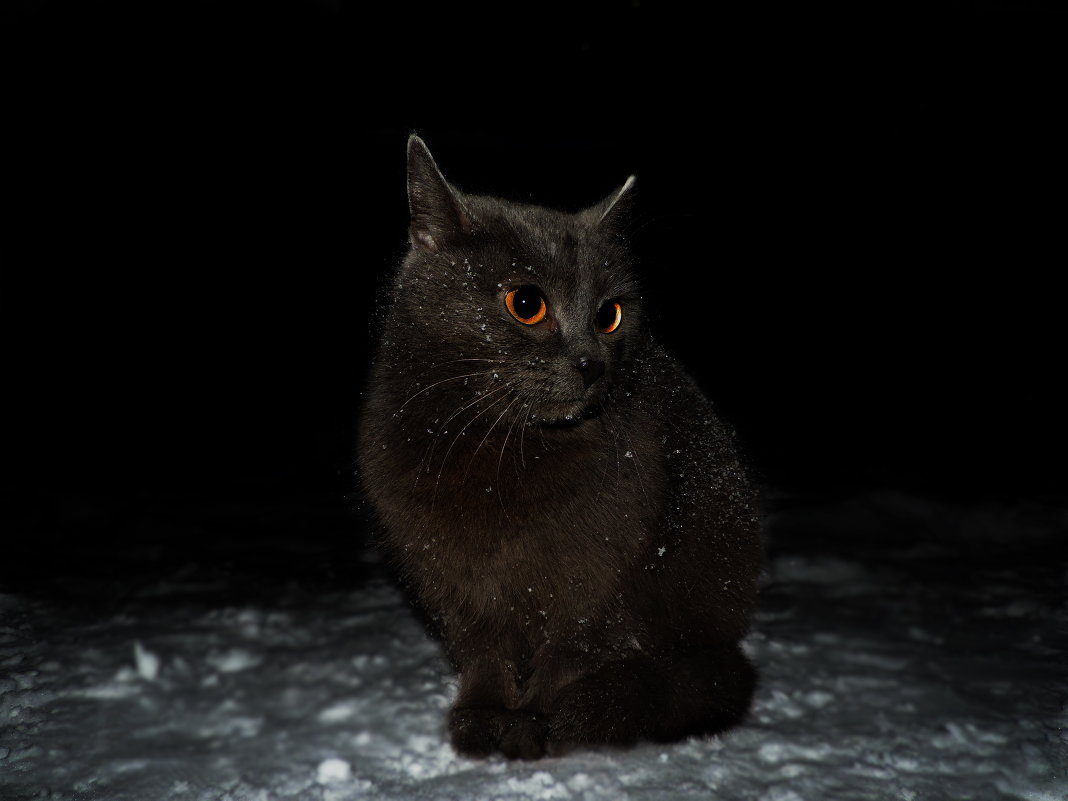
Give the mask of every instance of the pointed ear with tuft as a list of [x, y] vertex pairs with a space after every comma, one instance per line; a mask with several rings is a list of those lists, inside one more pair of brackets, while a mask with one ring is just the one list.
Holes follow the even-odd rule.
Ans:
[[448, 240], [471, 230], [472, 218], [455, 190], [447, 183], [422, 139], [413, 133], [408, 139], [407, 154], [407, 185], [411, 221], [409, 230], [413, 244], [430, 253], [437, 253]]
[[599, 203], [582, 212], [590, 225], [598, 226], [611, 225], [621, 228], [626, 224], [633, 206], [633, 188], [637, 176], [631, 175], [621, 187]]

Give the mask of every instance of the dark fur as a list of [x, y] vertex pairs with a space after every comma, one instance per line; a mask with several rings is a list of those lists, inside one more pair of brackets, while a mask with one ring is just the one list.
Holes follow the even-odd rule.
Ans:
[[[646, 332], [624, 232], [630, 185], [591, 209], [575, 215], [458, 192], [445, 182], [421, 140], [411, 137], [408, 170], [412, 246], [397, 275], [361, 418], [358, 451], [362, 483], [384, 528], [383, 545], [432, 619], [440, 626], [461, 684], [448, 720], [453, 745], [464, 754], [534, 758], [578, 744], [628, 744], [642, 738], [665, 741], [723, 730], [741, 721], [750, 703], [756, 674], [737, 644], [747, 631], [762, 551], [752, 490], [736, 457], [731, 438], [698, 388]], [[503, 302], [508, 288], [535, 284], [548, 300], [549, 314], [534, 327], [513, 320]], [[618, 331], [602, 335], [592, 323], [599, 306], [609, 298], [621, 301], [624, 316]], [[605, 373], [587, 389], [575, 362], [582, 357], [605, 362]]]

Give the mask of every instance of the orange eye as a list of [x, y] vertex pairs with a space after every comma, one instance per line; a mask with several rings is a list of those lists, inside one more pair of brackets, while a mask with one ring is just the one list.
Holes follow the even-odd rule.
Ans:
[[547, 309], [545, 301], [539, 290], [532, 286], [522, 286], [507, 293], [505, 297], [505, 305], [512, 316], [521, 323], [528, 325], [533, 325], [541, 321], [545, 316]]
[[596, 323], [599, 331], [603, 333], [611, 333], [617, 329], [621, 323], [622, 311], [620, 302], [610, 301], [603, 305], [596, 315]]

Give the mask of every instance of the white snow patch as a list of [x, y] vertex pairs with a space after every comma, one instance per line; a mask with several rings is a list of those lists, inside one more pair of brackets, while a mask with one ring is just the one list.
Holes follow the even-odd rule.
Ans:
[[520, 797], [534, 801], [553, 801], [553, 799], [566, 799], [571, 797], [571, 793], [566, 785], [559, 783], [548, 771], [537, 771], [526, 778], [509, 777], [503, 783], [499, 792], [511, 793], [513, 798], [517, 793]]
[[137, 672], [142, 678], [148, 681], [155, 681], [159, 673], [160, 665], [160, 660], [158, 656], [144, 648], [139, 641], [135, 641], [133, 648], [135, 661]]
[[780, 786], [776, 786], [760, 796], [759, 801], [807, 801], [804, 798], [791, 789]]
[[98, 700], [116, 700], [129, 698], [139, 695], [141, 691], [137, 686], [122, 680], [118, 681], [107, 681], [70, 692], [72, 696]]
[[325, 724], [338, 723], [350, 720], [358, 714], [359, 708], [359, 702], [353, 699], [346, 699], [335, 703], [324, 709], [318, 715], [318, 720]]
[[594, 782], [585, 772], [580, 772], [573, 775], [567, 782], [568, 787], [573, 791], [580, 792], [590, 789], [594, 786]]
[[804, 558], [791, 556], [776, 559], [771, 566], [771, 573], [775, 581], [784, 582], [827, 584], [854, 582], [864, 578], [865, 571], [858, 565], [831, 557]]
[[354, 745], [358, 747], [364, 747], [370, 744], [372, 740], [372, 735], [368, 732], [364, 731], [357, 734], [353, 739]]
[[234, 648], [221, 652], [209, 654], [206, 658], [207, 663], [222, 673], [233, 673], [256, 667], [262, 663], [262, 657], [240, 648]]
[[330, 758], [323, 761], [318, 765], [316, 779], [319, 784], [325, 784], [348, 781], [352, 776], [352, 770], [350, 764], [346, 761], [339, 758]]
[[[588, 749], [534, 763], [460, 758], [449, 746], [443, 715], [458, 686], [438, 642], [428, 637], [395, 587], [376, 578], [343, 591], [315, 586], [314, 591], [269, 583], [271, 606], [235, 606], [227, 584], [208, 569], [152, 584], [153, 592], [131, 595], [115, 613], [17, 595], [0, 595], [0, 798], [106, 798], [110, 801], [358, 801], [698, 801], [702, 799], [918, 801], [946, 796], [1011, 801], [1065, 801], [1064, 731], [1068, 728], [1064, 633], [1068, 628], [1063, 568], [1041, 557], [1026, 563], [978, 558], [965, 536], [979, 518], [938, 506], [936, 519], [926, 522], [923, 505], [860, 502], [811, 512], [809, 523], [795, 516], [788, 536], [771, 525], [772, 579], [762, 587], [754, 630], [743, 643], [762, 675], [748, 722], [720, 737], [625, 749]], [[1014, 542], [1014, 515], [1001, 515], [1004, 532], [979, 532], [997, 545]], [[918, 548], [917, 528], [940, 538]], [[913, 532], [895, 542], [893, 524]], [[857, 536], [824, 539], [827, 530]]]
[[806, 704], [816, 709], [821, 709], [831, 703], [835, 700], [835, 696], [828, 692], [820, 690], [816, 690], [803, 694], [802, 699]]
[[437, 736], [418, 734], [409, 736], [405, 744], [406, 748], [397, 761], [401, 770], [413, 779], [422, 781], [457, 772], [460, 766], [459, 758], [448, 743]]

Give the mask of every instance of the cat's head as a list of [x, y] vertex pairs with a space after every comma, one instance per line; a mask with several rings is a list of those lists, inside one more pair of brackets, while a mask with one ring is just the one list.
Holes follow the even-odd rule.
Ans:
[[393, 335], [398, 359], [409, 359], [414, 366], [430, 368], [451, 362], [485, 372], [488, 382], [494, 382], [530, 408], [531, 418], [550, 423], [578, 420], [595, 411], [607, 396], [641, 333], [642, 311], [626, 236], [633, 176], [602, 202], [575, 214], [460, 192], [445, 180], [423, 141], [413, 134], [408, 143], [408, 188], [411, 247], [396, 280]]

